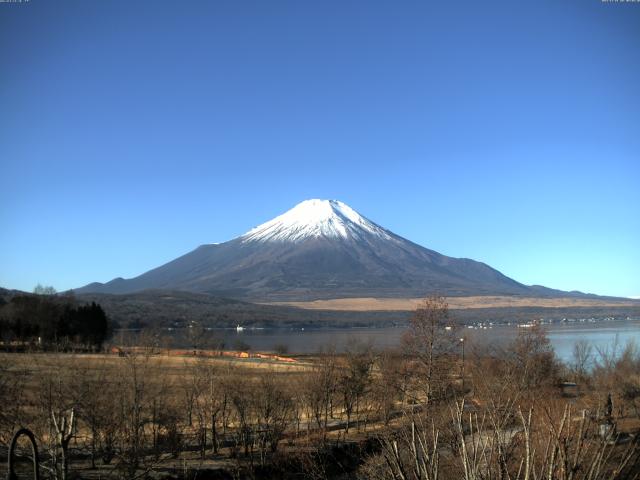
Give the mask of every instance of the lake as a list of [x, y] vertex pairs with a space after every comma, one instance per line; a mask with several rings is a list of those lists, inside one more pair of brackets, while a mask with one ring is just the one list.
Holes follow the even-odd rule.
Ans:
[[[213, 330], [215, 339], [224, 341], [226, 348], [233, 348], [242, 344], [248, 345], [254, 351], [270, 351], [281, 345], [286, 346], [289, 353], [315, 353], [330, 346], [341, 352], [349, 342], [357, 341], [370, 343], [375, 347], [381, 349], [398, 347], [401, 343], [401, 337], [405, 331], [404, 327], [386, 328], [311, 329], [246, 329], [239, 332], [235, 329]], [[640, 318], [623, 321], [602, 321], [547, 324], [543, 326], [558, 357], [565, 362], [571, 360], [575, 343], [581, 340], [588, 341], [595, 349], [612, 349], [616, 343], [620, 349], [629, 341], [634, 340], [640, 345]], [[512, 325], [494, 325], [485, 329], [465, 328], [461, 335], [480, 344], [505, 344], [514, 338], [520, 329]]]

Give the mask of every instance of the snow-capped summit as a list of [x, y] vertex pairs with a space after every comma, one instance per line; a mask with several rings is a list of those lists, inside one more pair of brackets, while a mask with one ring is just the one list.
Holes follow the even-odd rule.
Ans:
[[392, 238], [386, 230], [362, 216], [346, 204], [337, 200], [310, 199], [300, 203], [283, 214], [254, 228], [239, 238], [244, 242], [260, 242], [283, 241], [297, 242], [310, 238], [316, 238], [320, 237], [350, 239], [360, 239], [367, 235], [373, 235], [384, 240]]

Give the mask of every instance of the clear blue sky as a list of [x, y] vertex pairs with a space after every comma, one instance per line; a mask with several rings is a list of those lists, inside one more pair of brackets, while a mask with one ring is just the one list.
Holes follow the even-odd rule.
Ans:
[[412, 1], [105, 1], [32, 0], [25, 3], [0, 3], [0, 286], [29, 290], [38, 282], [62, 289], [139, 274], [203, 244], [228, 240], [308, 198], [337, 198], [394, 232], [441, 253], [483, 261], [521, 282], [611, 295], [640, 296], [640, 4], [603, 3], [599, 0]]

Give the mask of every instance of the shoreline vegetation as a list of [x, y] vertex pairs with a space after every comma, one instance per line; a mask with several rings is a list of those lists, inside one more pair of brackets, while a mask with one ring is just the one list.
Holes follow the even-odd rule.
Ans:
[[[504, 345], [480, 345], [465, 337], [443, 297], [423, 299], [410, 317], [401, 349], [377, 350], [365, 343], [353, 341], [339, 354], [330, 346], [314, 355], [266, 354], [242, 352], [224, 353], [206, 348], [202, 326], [191, 327], [193, 348], [178, 350], [162, 346], [151, 332], [138, 336], [135, 344], [110, 347], [107, 353], [77, 337], [49, 339], [47, 345], [30, 341], [31, 353], [0, 353], [0, 452], [4, 460], [11, 435], [22, 425], [32, 429], [39, 445], [43, 477], [55, 480], [78, 478], [251, 479], [481, 479], [631, 479], [640, 477], [640, 348], [632, 342], [613, 350], [595, 348], [586, 342], [577, 342], [571, 362], [559, 362], [542, 327], [519, 328], [516, 336]], [[19, 471], [27, 472], [29, 454], [20, 447]]]

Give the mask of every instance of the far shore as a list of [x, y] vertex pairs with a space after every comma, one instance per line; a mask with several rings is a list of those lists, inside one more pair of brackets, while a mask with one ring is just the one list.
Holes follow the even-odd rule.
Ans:
[[[450, 309], [498, 308], [519, 307], [620, 307], [627, 306], [634, 307], [640, 306], [639, 300], [626, 299], [558, 298], [516, 297], [512, 296], [471, 296], [469, 297], [448, 297], [447, 301]], [[423, 299], [419, 298], [338, 298], [324, 300], [302, 301], [265, 302], [264, 305], [277, 305], [290, 306], [313, 310], [362, 311], [414, 311]]]

